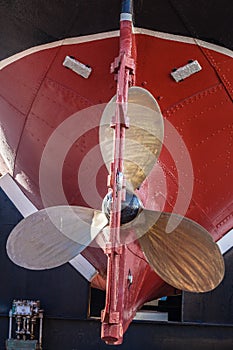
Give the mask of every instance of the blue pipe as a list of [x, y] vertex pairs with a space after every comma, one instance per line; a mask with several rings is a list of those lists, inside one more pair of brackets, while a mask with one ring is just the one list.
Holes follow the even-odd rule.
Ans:
[[132, 14], [133, 10], [133, 1], [131, 0], [122, 0], [122, 4], [121, 13], [127, 13]]

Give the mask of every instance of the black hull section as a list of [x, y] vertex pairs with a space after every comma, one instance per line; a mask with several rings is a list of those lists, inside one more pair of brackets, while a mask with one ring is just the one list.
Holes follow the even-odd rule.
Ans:
[[[1, 330], [0, 337], [0, 349], [5, 349], [4, 342], [8, 335], [8, 314], [14, 299], [41, 300], [41, 307], [45, 309], [45, 318], [56, 319], [87, 319], [89, 294], [90, 289], [89, 284], [69, 263], [57, 268], [45, 271], [32, 271], [19, 267], [10, 261], [6, 253], [6, 242], [9, 234], [18, 222], [22, 220], [22, 216], [14, 205], [7, 196], [4, 191], [0, 188], [0, 267], [1, 265], [0, 274], [1, 285], [0, 292], [0, 326]], [[51, 350], [57, 347], [49, 347]]]
[[[214, 290], [210, 292], [206, 293], [183, 293], [183, 315], [182, 319], [186, 322], [199, 322], [200, 320], [205, 323], [210, 323], [233, 324], [233, 263], [232, 265], [233, 257], [233, 248], [224, 256], [225, 264], [225, 276], [221, 284]], [[233, 341], [233, 334], [232, 336], [232, 343]]]
[[[0, 260], [1, 268], [0, 272], [1, 284], [0, 325], [0, 350], [5, 349], [5, 341], [8, 337], [8, 314], [14, 299], [25, 299], [40, 300], [44, 311], [43, 350], [80, 350], [109, 349], [109, 345], [100, 340], [100, 319], [88, 319], [89, 311], [89, 301], [90, 289], [89, 284], [69, 263], [57, 268], [45, 271], [32, 271], [21, 268], [12, 263], [6, 255], [5, 247], [7, 238], [14, 226], [23, 218], [4, 191], [0, 188]], [[133, 321], [125, 335], [123, 344], [117, 348], [128, 350], [128, 349], [141, 350], [146, 345], [146, 349], [161, 350], [169, 350], [174, 349], [207, 350], [211, 349], [231, 350], [233, 346], [233, 303], [232, 292], [233, 270], [231, 266], [233, 250], [225, 254], [226, 277], [219, 287], [212, 292], [201, 294], [184, 293], [183, 300], [183, 308], [177, 311], [184, 322], [157, 322]], [[95, 306], [95, 315], [100, 315], [103, 300], [96, 295]]]
[[[43, 350], [109, 350], [111, 349], [128, 350], [132, 349], [137, 350], [147, 349], [146, 350], [200, 350], [232, 350], [233, 346], [232, 332], [233, 328], [232, 326], [196, 324], [173, 323], [169, 322], [165, 323], [138, 322], [134, 321], [126, 332], [123, 345], [115, 346], [106, 345], [100, 338], [100, 322], [97, 320], [72, 320], [51, 318], [47, 318], [44, 323], [44, 327]], [[8, 330], [7, 317], [0, 317], [1, 334], [7, 334]], [[5, 350], [3, 338], [1, 335], [1, 342], [0, 349]]]
[[[3, 0], [0, 4], [0, 21], [1, 25], [0, 38], [0, 60], [31, 47], [67, 38], [86, 35], [115, 30], [119, 29], [120, 0], [103, 0], [99, 1], [89, 0], [73, 0], [61, 1], [53, 0], [49, 1], [41, 0], [30, 2], [26, 0], [13, 1]], [[189, 0], [134, 0], [134, 26], [179, 35], [198, 38], [233, 50], [233, 29], [232, 25], [233, 11], [233, 2], [230, 0], [217, 0], [213, 1], [199, 0], [195, 1]]]

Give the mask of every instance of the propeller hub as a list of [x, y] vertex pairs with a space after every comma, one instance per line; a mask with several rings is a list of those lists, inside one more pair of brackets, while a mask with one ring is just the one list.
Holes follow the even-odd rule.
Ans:
[[[125, 201], [122, 201], [121, 206], [121, 225], [125, 224], [135, 219], [139, 212], [141, 208], [141, 203], [138, 197], [133, 193], [129, 191], [126, 191], [126, 196]], [[112, 199], [112, 194], [108, 193], [103, 200], [102, 209], [106, 216], [109, 221], [110, 218], [110, 211]]]

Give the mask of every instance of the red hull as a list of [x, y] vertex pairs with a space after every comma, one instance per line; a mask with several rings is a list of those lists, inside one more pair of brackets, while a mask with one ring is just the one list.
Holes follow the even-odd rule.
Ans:
[[[193, 44], [142, 34], [136, 34], [135, 38], [137, 59], [136, 84], [149, 90], [156, 98], [166, 119], [165, 128], [165, 144], [158, 162], [138, 192], [146, 208], [171, 212], [175, 208], [182, 214], [198, 222], [211, 233], [216, 242], [233, 226], [233, 196], [230, 191], [232, 179], [232, 147], [233, 131], [232, 114], [233, 110], [231, 98], [233, 94], [231, 84], [233, 68], [233, 61], [229, 54], [220, 52]], [[81, 43], [65, 43], [29, 54], [2, 69], [1, 74], [0, 99], [1, 123], [1, 152], [10, 172], [28, 197], [38, 208], [42, 208], [39, 179], [41, 157], [50, 137], [62, 123], [75, 114], [79, 121], [79, 111], [91, 106], [107, 103], [115, 93], [116, 85], [109, 71], [110, 64], [118, 53], [118, 38], [113, 34], [109, 36], [101, 35], [104, 39], [95, 40], [89, 36], [87, 43], [83, 37]], [[103, 162], [98, 145], [98, 128], [91, 125], [98, 125], [104, 105], [89, 115], [88, 129], [77, 141], [69, 140], [69, 134], [63, 135], [68, 141], [69, 146], [65, 155], [62, 169], [56, 169], [63, 145], [58, 144], [54, 154], [58, 157], [51, 162], [51, 168], [47, 169], [48, 177], [46, 200], [49, 205], [65, 204], [54, 183], [57, 172], [61, 171], [64, 194], [68, 203], [88, 206], [92, 191], [89, 187], [90, 182], [97, 180], [96, 186], [100, 195], [95, 202], [97, 208], [101, 206], [101, 199], [106, 193], [106, 170], [103, 165], [93, 170], [93, 163]], [[174, 289], [161, 280], [151, 269], [145, 259], [136, 241], [127, 247], [124, 276], [128, 275], [129, 268], [133, 276], [133, 284], [129, 289], [125, 279], [124, 332], [134, 316], [137, 309], [149, 300], [173, 293]], [[169, 126], [178, 132], [186, 146], [192, 162], [194, 178], [188, 180], [180, 185], [180, 176], [187, 177], [188, 171], [182, 163], [182, 157], [177, 159], [175, 151], [168, 147]], [[88, 248], [82, 253], [100, 272], [100, 276], [92, 284], [103, 289], [106, 272], [106, 257], [102, 249]], [[186, 64], [191, 59], [197, 59], [203, 70], [178, 84], [170, 76], [172, 69]], [[61, 65], [66, 55], [73, 56], [92, 67], [93, 71], [89, 79], [84, 79]], [[89, 160], [84, 172], [82, 166], [86, 156], [96, 145], [95, 159]], [[190, 202], [186, 209], [187, 192], [193, 186]], [[86, 188], [89, 195], [83, 192], [82, 188]], [[78, 180], [78, 176], [82, 184], [81, 189]], [[175, 206], [179, 198], [179, 207]], [[80, 113], [80, 124], [83, 117]], [[77, 123], [77, 128], [82, 127]]]

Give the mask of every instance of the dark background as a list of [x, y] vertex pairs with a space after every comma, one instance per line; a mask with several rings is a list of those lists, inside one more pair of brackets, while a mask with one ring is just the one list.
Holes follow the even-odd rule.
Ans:
[[[55, 41], [69, 37], [74, 37], [119, 29], [119, 17], [121, 5], [121, 0], [103, 0], [99, 1], [93, 0], [33, 0], [0, 0], [0, 22], [1, 26], [0, 35], [0, 60], [31, 47]], [[233, 1], [231, 0], [152, 0], [134, 0], [134, 22], [135, 26], [168, 33], [198, 38], [233, 50], [233, 28], [232, 24], [233, 12]]]

